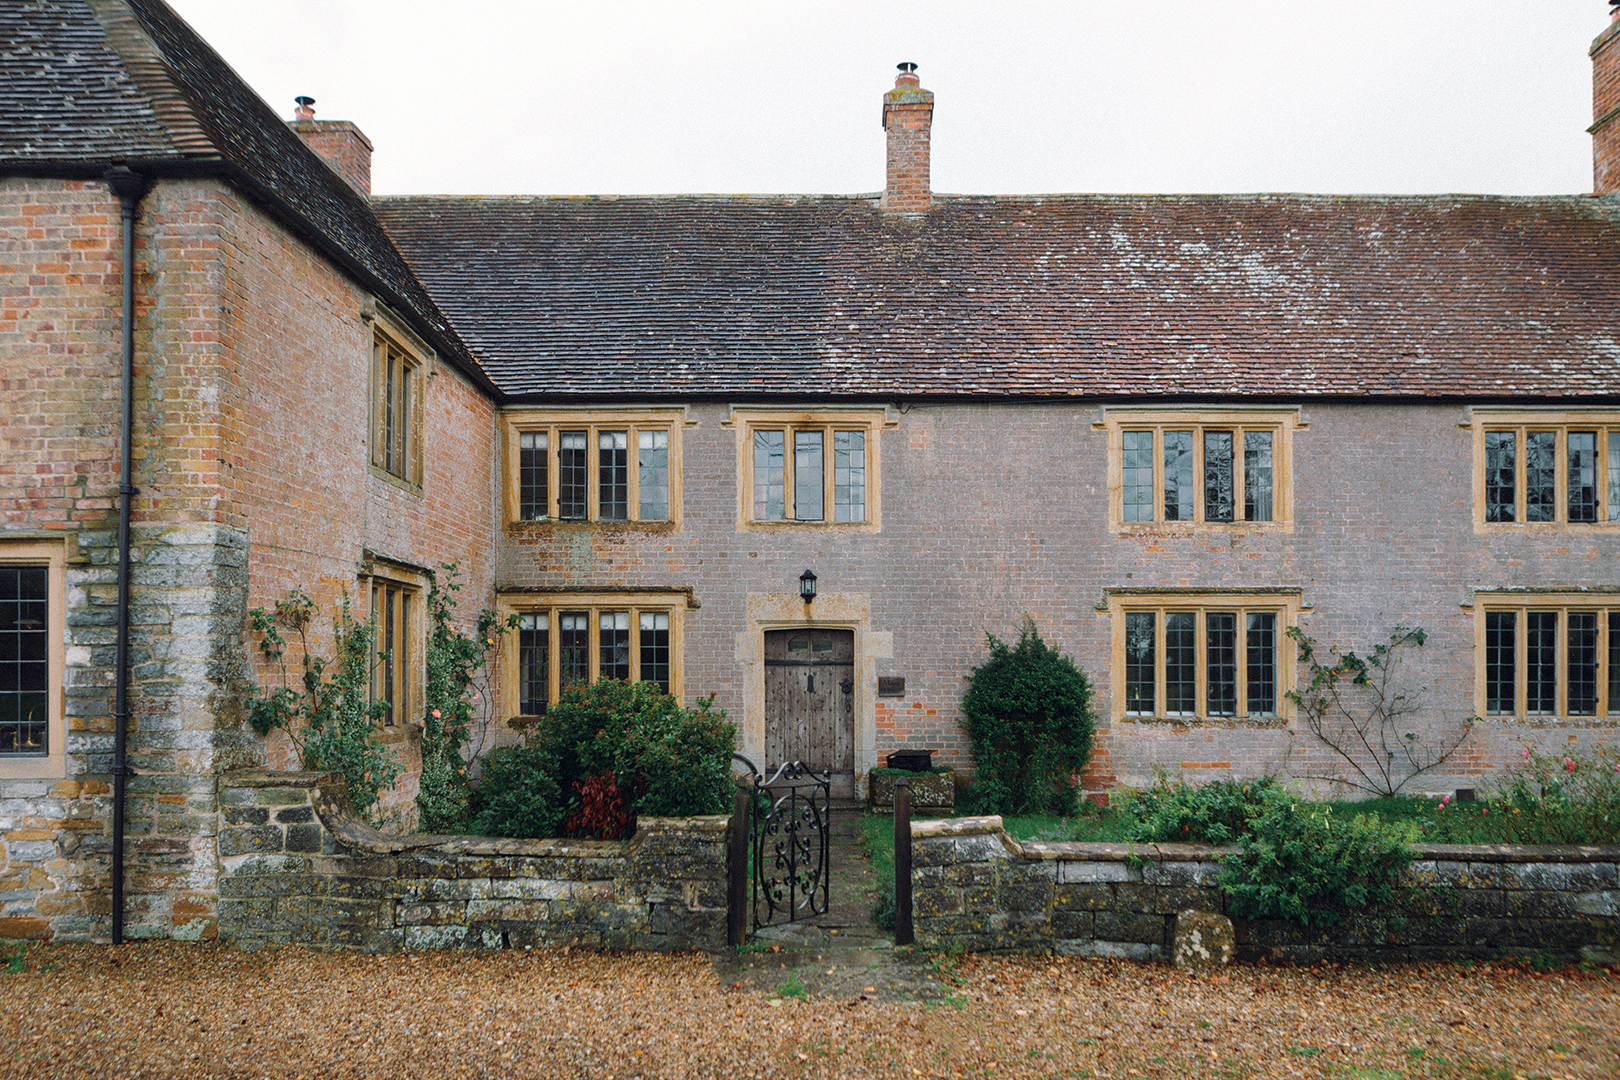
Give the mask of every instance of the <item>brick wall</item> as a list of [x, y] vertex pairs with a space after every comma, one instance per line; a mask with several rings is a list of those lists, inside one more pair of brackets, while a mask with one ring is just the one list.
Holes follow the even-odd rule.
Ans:
[[[216, 931], [217, 773], [266, 760], [267, 748], [242, 722], [242, 691], [252, 668], [243, 637], [245, 613], [303, 587], [330, 609], [342, 591], [356, 592], [363, 551], [424, 567], [460, 560], [469, 620], [491, 599], [492, 410], [478, 390], [443, 363], [425, 386], [423, 490], [412, 492], [370, 472], [367, 447], [370, 344], [366, 293], [231, 188], [215, 182], [162, 182], [143, 201], [137, 241], [132, 648], [126, 933], [210, 938]], [[0, 301], [0, 428], [8, 447], [0, 468], [0, 539], [69, 533], [65, 653], [67, 777], [0, 780], [0, 936], [105, 939], [110, 911], [108, 897], [121, 283], [118, 204], [101, 184], [10, 178], [0, 182], [0, 274], [10, 287]], [[385, 809], [409, 824], [414, 770]], [[396, 750], [415, 767], [411, 728], [401, 724]], [[286, 741], [271, 739], [268, 758], [290, 764]]]
[[1615, 23], [1594, 41], [1591, 51], [1593, 63], [1593, 111], [1594, 193], [1605, 194], [1620, 190], [1620, 116], [1615, 115], [1620, 109], [1620, 23]]
[[[1424, 627], [1430, 638], [1408, 667], [1408, 685], [1429, 687], [1421, 722], [1452, 732], [1474, 711], [1474, 615], [1460, 606], [1476, 588], [1606, 586], [1616, 581], [1620, 534], [1517, 530], [1479, 536], [1473, 528], [1472, 450], [1462, 405], [1309, 405], [1293, 438], [1294, 528], [1290, 531], [1166, 534], [1148, 538], [1115, 535], [1108, 525], [1106, 441], [1095, 406], [917, 404], [882, 432], [882, 532], [860, 533], [811, 526], [742, 533], [736, 523], [736, 440], [723, 405], [695, 405], [685, 432], [684, 523], [677, 534], [522, 526], [503, 541], [499, 577], [503, 586], [691, 586], [701, 608], [686, 613], [684, 687], [689, 698], [710, 694], [740, 722], [748, 710], [738, 644], [750, 593], [791, 594], [805, 566], [817, 572], [821, 594], [869, 595], [874, 632], [893, 634], [892, 655], [876, 660], [876, 674], [905, 677], [905, 697], [872, 699], [876, 755], [910, 746], [941, 751], [935, 760], [962, 766], [970, 759], [958, 712], [970, 670], [985, 659], [984, 634], [1015, 637], [1022, 614], [1031, 613], [1046, 641], [1073, 656], [1092, 679], [1100, 728], [1088, 787], [1150, 782], [1158, 767], [1196, 779], [1279, 771], [1312, 772], [1332, 762], [1307, 739], [1280, 727], [1112, 723], [1111, 620], [1099, 607], [1107, 588], [1299, 589], [1302, 626], [1320, 642], [1366, 651], [1397, 625]], [[1518, 754], [1519, 739], [1559, 748], [1612, 738], [1608, 726], [1495, 720], [1474, 726], [1462, 755], [1425, 782], [1432, 791], [1472, 785]]]
[[[999, 816], [913, 823], [913, 909], [916, 941], [925, 948], [1052, 950], [1071, 954], [1167, 960], [1176, 916], [1184, 910], [1226, 913], [1226, 895], [1217, 885], [1226, 849], [1184, 844], [1131, 845], [1018, 842], [1004, 833]], [[1620, 847], [1417, 846], [1419, 858], [1401, 873], [1391, 907], [1354, 915], [1333, 926], [1306, 926], [1287, 920], [1234, 920], [1240, 954], [1281, 960], [1418, 961], [1529, 956], [1613, 964], [1620, 955]]]

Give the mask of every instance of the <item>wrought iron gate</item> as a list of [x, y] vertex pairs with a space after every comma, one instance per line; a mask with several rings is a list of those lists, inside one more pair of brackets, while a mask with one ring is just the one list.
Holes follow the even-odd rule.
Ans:
[[829, 898], [830, 776], [795, 761], [780, 766], [767, 778], [749, 764], [753, 779], [750, 813], [750, 860], [752, 864], [752, 927], [757, 928], [827, 913]]

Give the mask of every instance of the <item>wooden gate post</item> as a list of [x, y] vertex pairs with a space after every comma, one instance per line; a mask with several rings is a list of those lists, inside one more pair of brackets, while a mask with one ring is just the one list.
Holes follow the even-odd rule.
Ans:
[[734, 948], [745, 944], [748, 927], [748, 860], [751, 831], [750, 813], [753, 802], [752, 777], [737, 778], [730, 828], [730, 840], [728, 896], [728, 941]]
[[908, 777], [901, 776], [896, 782], [893, 803], [894, 826], [895, 906], [895, 944], [901, 946], [914, 944], [912, 901], [911, 791]]

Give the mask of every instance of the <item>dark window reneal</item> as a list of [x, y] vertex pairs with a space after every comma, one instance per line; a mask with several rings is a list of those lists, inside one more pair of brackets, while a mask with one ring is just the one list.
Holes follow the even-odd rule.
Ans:
[[1535, 523], [1602, 524], [1620, 522], [1620, 428], [1566, 424], [1542, 427], [1530, 423], [1497, 427], [1484, 420], [1480, 518], [1487, 524]]
[[1184, 610], [1158, 609], [1124, 611], [1124, 713], [1129, 716], [1195, 717], [1200, 715], [1214, 718], [1269, 717], [1276, 715], [1279, 695], [1278, 611], [1200, 609]]
[[515, 519], [521, 521], [598, 522], [607, 523], [671, 521], [672, 476], [669, 422], [629, 423], [573, 426], [565, 422], [545, 425], [527, 417], [514, 421], [517, 467], [507, 483], [515, 485]]
[[1620, 607], [1578, 607], [1532, 602], [1510, 607], [1493, 603], [1482, 613], [1480, 654], [1483, 714], [1494, 716], [1597, 718], [1620, 719]]
[[1267, 523], [1279, 520], [1277, 482], [1277, 447], [1281, 421], [1248, 424], [1204, 425], [1188, 419], [1183, 426], [1172, 423], [1136, 426], [1127, 418], [1119, 421], [1120, 522], [1125, 523], [1171, 523], [1214, 524]]
[[569, 685], [607, 679], [653, 682], [666, 692], [673, 692], [676, 660], [671, 633], [671, 612], [667, 609], [637, 608], [633, 598], [619, 597], [617, 601], [586, 607], [571, 604], [517, 612], [516, 659], [518, 672], [517, 691], [511, 703], [520, 715], [541, 715]]
[[0, 756], [49, 756], [50, 709], [49, 694], [50, 683], [48, 566], [39, 565], [0, 565]]

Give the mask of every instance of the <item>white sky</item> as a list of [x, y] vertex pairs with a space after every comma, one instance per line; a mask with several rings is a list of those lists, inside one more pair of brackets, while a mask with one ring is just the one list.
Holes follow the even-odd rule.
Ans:
[[169, 0], [278, 112], [290, 119], [295, 94], [315, 96], [318, 118], [354, 120], [375, 143], [374, 188], [378, 193], [872, 193], [883, 186], [882, 98], [900, 61], [917, 62], [923, 86], [935, 92], [933, 189], [946, 193], [1313, 191], [1391, 193], [1577, 193], [1591, 190], [1589, 42], [1609, 24], [1605, 0], [1228, 0], [1224, 2], [819, 0]]

